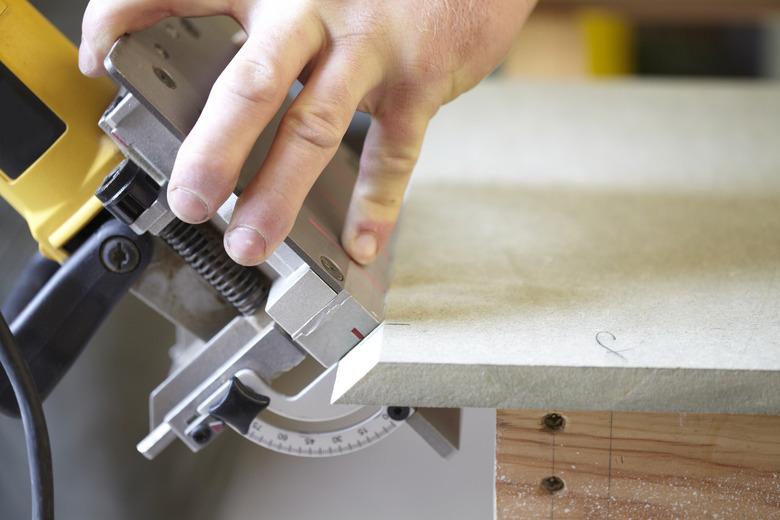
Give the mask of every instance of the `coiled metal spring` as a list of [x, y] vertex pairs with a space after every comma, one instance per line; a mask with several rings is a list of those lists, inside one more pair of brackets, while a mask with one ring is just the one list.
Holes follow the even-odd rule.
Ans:
[[223, 297], [241, 313], [245, 315], [252, 314], [262, 303], [268, 291], [269, 283], [258, 269], [238, 265], [227, 255], [222, 244], [222, 237], [208, 225], [191, 225], [176, 219], [158, 235], [174, 250]]

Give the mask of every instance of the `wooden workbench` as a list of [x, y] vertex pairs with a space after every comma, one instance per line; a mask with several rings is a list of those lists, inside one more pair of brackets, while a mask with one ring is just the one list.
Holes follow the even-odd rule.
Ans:
[[560, 412], [566, 423], [555, 431], [543, 425], [547, 412], [536, 410], [502, 410], [497, 415], [496, 494], [498, 519], [697, 519], [768, 519], [780, 517], [780, 416], [669, 413], [585, 412]]
[[[343, 402], [508, 408], [498, 414], [497, 489], [499, 518], [651, 518], [754, 518], [780, 515], [780, 450], [777, 417], [722, 414], [777, 414], [780, 409], [780, 159], [780, 87], [764, 83], [674, 83], [650, 82], [571, 85], [487, 83], [444, 109], [433, 122], [407, 203], [396, 251], [396, 271], [389, 295], [386, 326], [345, 358], [340, 365], [336, 396]], [[552, 410], [566, 410], [567, 429], [554, 433], [541, 427], [541, 417]], [[540, 482], [550, 475], [564, 480], [564, 490], [549, 493]]]

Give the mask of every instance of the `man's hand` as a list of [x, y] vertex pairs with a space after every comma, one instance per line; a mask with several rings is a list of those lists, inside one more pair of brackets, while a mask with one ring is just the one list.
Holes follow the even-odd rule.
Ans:
[[360, 171], [342, 237], [345, 250], [359, 263], [371, 262], [390, 235], [396, 221], [410, 175], [418, 157], [428, 122], [440, 106], [477, 84], [500, 62], [535, 0], [91, 0], [85, 14], [79, 60], [82, 71], [90, 76], [104, 73], [102, 62], [111, 46], [123, 33], [138, 31], [170, 16], [231, 15], [245, 28], [247, 40], [214, 85], [201, 116], [179, 150], [167, 193], [173, 213], [186, 222], [197, 223], [209, 219], [234, 189], [241, 168], [260, 133], [273, 117], [297, 77], [306, 85], [285, 114], [267, 159], [239, 200], [224, 240], [227, 251], [236, 262], [250, 266], [262, 262], [289, 232], [308, 191], [336, 151], [355, 110], [367, 111], [373, 117], [360, 162]]

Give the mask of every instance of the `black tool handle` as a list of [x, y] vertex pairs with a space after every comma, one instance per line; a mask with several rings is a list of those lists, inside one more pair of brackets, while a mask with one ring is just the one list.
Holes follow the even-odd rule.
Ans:
[[2, 305], [2, 313], [8, 323], [11, 323], [26, 307], [56, 272], [60, 266], [58, 263], [45, 257], [38, 252], [34, 253], [17, 279], [9, 295]]
[[[45, 399], [71, 366], [100, 325], [146, 267], [152, 255], [152, 239], [147, 236], [139, 236], [123, 223], [113, 219], [101, 226], [48, 280], [11, 323], [10, 327], [29, 366], [41, 397]], [[0, 373], [0, 412], [18, 417], [18, 410], [13, 392], [4, 373]], [[29, 291], [18, 299], [29, 299]]]

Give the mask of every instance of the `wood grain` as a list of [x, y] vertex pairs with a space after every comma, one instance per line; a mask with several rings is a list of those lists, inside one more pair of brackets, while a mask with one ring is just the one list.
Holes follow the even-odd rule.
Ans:
[[[497, 518], [501, 520], [534, 518], [587, 519], [626, 518], [639, 519], [780, 518], [780, 417], [753, 415], [667, 414], [608, 412], [561, 412], [567, 420], [564, 429], [555, 433], [546, 429], [541, 422], [545, 412], [536, 410], [502, 410], [497, 415], [497, 465], [496, 472]], [[566, 485], [562, 491], [552, 494], [541, 487], [541, 480], [552, 475], [562, 478]]]

